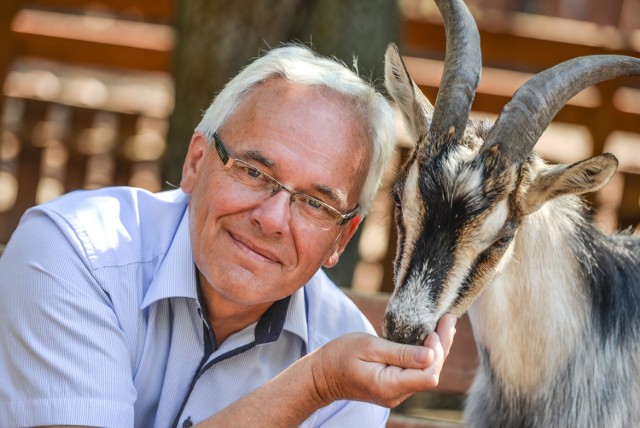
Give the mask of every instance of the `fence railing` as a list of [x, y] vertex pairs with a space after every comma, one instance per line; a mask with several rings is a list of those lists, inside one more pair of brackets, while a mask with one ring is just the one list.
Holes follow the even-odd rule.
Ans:
[[[161, 158], [165, 143], [167, 108], [161, 113], [120, 106], [66, 101], [13, 85], [2, 101], [2, 138], [0, 142], [0, 246], [6, 243], [25, 209], [50, 196], [77, 189], [116, 184], [131, 184], [157, 191], [161, 185]], [[83, 21], [78, 12], [87, 2], [79, 0], [34, 0], [26, 2], [9, 1], [1, 4], [0, 15], [15, 17], [5, 34], [10, 43], [0, 56], [0, 73], [8, 70], [16, 59], [35, 58], [63, 63], [106, 67], [112, 69], [170, 73], [170, 61], [173, 43], [174, 2], [149, 0], [111, 0], [104, 4], [109, 14], [95, 16]], [[540, 152], [551, 161], [577, 160], [611, 149], [621, 160], [620, 171], [608, 186], [592, 201], [605, 228], [636, 226], [640, 221], [640, 78], [634, 77], [605, 83], [584, 91], [560, 111], [553, 124], [561, 129], [545, 133], [539, 145]], [[640, 56], [640, 47], [631, 43], [638, 34], [573, 21], [518, 15], [477, 17], [482, 41], [484, 72], [471, 114], [494, 117], [508, 101], [513, 93], [530, 75], [570, 58], [583, 55], [610, 53]], [[388, 173], [372, 214], [365, 224], [361, 239], [361, 257], [349, 295], [378, 328], [392, 285], [392, 260], [396, 249], [389, 188], [395, 180], [393, 165]], [[404, 17], [400, 44], [408, 69], [421, 88], [432, 101], [436, 99], [445, 47], [444, 31], [439, 16], [412, 16]], [[459, 322], [453, 350], [444, 370], [438, 392], [464, 394], [471, 382], [478, 362], [471, 327], [464, 316]], [[452, 426], [449, 422], [419, 421], [394, 416], [389, 427]], [[400, 140], [395, 167], [411, 148], [411, 142], [405, 137]], [[129, 22], [109, 24], [110, 14], [134, 16]], [[74, 16], [70, 20], [50, 19], [65, 11]], [[563, 131], [565, 124], [572, 128], [569, 133]]]

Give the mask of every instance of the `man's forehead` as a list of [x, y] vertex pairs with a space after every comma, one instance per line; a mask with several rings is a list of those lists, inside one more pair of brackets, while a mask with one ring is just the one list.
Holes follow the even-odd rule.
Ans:
[[[293, 148], [304, 155], [300, 157], [300, 169], [304, 169], [306, 165], [318, 163], [327, 168], [327, 178], [314, 180], [314, 189], [329, 196], [344, 207], [356, 203], [367, 173], [371, 157], [371, 146], [364, 123], [345, 97], [327, 89], [290, 82], [283, 78], [274, 78], [261, 83], [245, 98], [227, 124], [233, 126], [235, 137], [232, 150], [236, 156], [240, 156], [239, 150], [249, 158], [276, 171], [280, 168], [279, 162], [281, 151], [300, 145], [307, 145], [307, 150], [301, 147]], [[255, 136], [262, 136], [275, 144], [264, 145], [250, 144]], [[297, 132], [302, 133], [303, 137], [296, 140], [289, 137]], [[352, 190], [358, 193], [351, 197]]]

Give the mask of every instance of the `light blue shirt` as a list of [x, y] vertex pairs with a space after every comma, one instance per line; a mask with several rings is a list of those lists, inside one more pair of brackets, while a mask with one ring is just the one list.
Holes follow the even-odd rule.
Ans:
[[[274, 304], [259, 322], [229, 337], [217, 349], [202, 314], [188, 230], [188, 196], [179, 190], [153, 194], [142, 190], [122, 187], [72, 193], [27, 211], [0, 259], [0, 427], [60, 424], [112, 427], [180, 427], [200, 422], [278, 374], [297, 359], [342, 334], [358, 331], [375, 334], [370, 324], [349, 299], [321, 271], [289, 298]], [[361, 402], [338, 401], [315, 412], [302, 426], [343, 427], [384, 427], [389, 409]]]

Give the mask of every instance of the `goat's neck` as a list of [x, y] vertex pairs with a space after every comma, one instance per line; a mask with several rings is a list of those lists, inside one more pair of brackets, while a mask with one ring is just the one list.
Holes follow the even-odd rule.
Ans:
[[489, 362], [496, 374], [508, 384], [524, 390], [534, 388], [554, 373], [556, 368], [566, 359], [582, 336], [578, 333], [583, 329], [588, 312], [588, 305], [579, 272], [579, 266], [571, 246], [576, 244], [577, 225], [585, 220], [579, 215], [579, 199], [572, 197], [566, 197], [548, 203], [537, 212], [525, 218], [516, 236], [512, 249], [494, 279], [488, 284], [469, 310], [470, 317], [478, 343], [488, 351]]

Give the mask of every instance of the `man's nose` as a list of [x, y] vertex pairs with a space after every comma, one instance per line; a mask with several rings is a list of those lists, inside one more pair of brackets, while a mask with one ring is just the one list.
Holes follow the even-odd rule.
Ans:
[[291, 200], [292, 196], [284, 187], [274, 189], [270, 196], [254, 209], [252, 213], [252, 220], [259, 224], [264, 233], [268, 234], [279, 233], [283, 233], [288, 231], [291, 218]]

